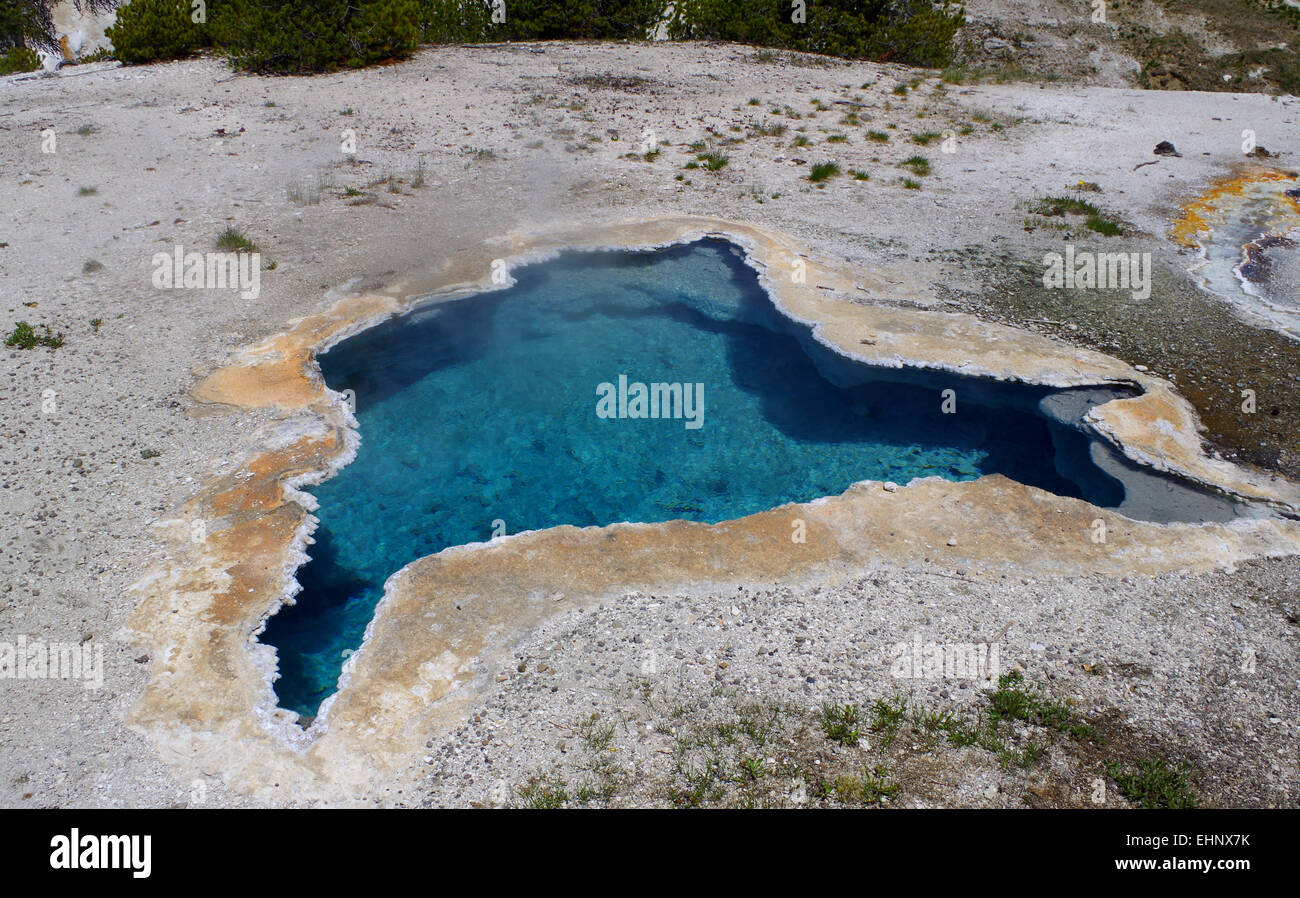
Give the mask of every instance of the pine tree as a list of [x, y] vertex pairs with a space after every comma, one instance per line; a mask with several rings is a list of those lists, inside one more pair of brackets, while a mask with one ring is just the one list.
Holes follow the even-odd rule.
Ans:
[[[58, 46], [53, 20], [53, 9], [57, 4], [56, 0], [0, 0], [0, 51], [15, 47], [39, 48], [56, 53]], [[119, 0], [73, 0], [73, 7], [80, 13], [101, 13], [110, 11], [118, 5]]]

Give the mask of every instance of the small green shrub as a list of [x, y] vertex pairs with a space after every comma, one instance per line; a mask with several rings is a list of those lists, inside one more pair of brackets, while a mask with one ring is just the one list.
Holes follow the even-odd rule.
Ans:
[[112, 41], [116, 57], [125, 64], [137, 64], [186, 56], [198, 50], [205, 42], [205, 26], [193, 21], [190, 3], [186, 0], [133, 0], [118, 10], [116, 22], [106, 30], [106, 36]]
[[704, 40], [720, 40], [851, 58], [868, 58], [915, 65], [942, 68], [952, 62], [954, 37], [965, 21], [962, 8], [946, 0], [936, 4], [928, 0], [822, 0], [807, 4], [805, 23], [791, 22], [791, 4], [785, 0], [692, 0], [688, 3], [679, 3], [668, 29], [671, 37]]
[[418, 0], [418, 24], [422, 41], [437, 44], [460, 44], [480, 42], [490, 39], [491, 13], [489, 5], [481, 0]]
[[489, 25], [489, 40], [542, 40], [553, 39], [644, 40], [660, 17], [662, 4], [657, 0], [506, 0], [506, 22]]
[[419, 3], [415, 0], [318, 0], [309, 4], [288, 0], [227, 0], [210, 12], [212, 38], [237, 69], [263, 73], [285, 74], [333, 71], [342, 68], [354, 68], [409, 55], [421, 37]]
[[14, 330], [5, 340], [5, 346], [28, 350], [40, 345], [46, 346], [52, 349], [61, 347], [65, 341], [62, 333], [54, 335], [48, 325], [41, 324], [43, 332], [38, 334], [31, 324], [25, 321], [18, 321]]
[[38, 70], [41, 66], [40, 56], [28, 47], [20, 46], [8, 48], [0, 57], [0, 75], [5, 75]]

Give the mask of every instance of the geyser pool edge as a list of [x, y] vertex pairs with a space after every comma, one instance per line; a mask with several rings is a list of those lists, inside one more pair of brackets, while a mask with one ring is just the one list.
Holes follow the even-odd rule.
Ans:
[[[678, 518], [715, 523], [781, 505], [840, 493], [854, 482], [933, 476], [965, 481], [995, 472], [1043, 489], [1140, 516], [1142, 509], [1124, 509], [1134, 481], [1175, 496], [1171, 502], [1142, 502], [1159, 519], [1227, 520], [1237, 512], [1231, 501], [1129, 463], [1081, 422], [1091, 406], [1138, 392], [1121, 388], [1059, 389], [916, 369], [882, 369], [851, 360], [815, 341], [811, 328], [782, 315], [732, 242], [709, 238], [663, 250], [575, 252], [517, 269], [512, 288], [423, 305], [352, 336], [317, 357], [330, 388], [354, 391], [361, 446], [354, 461], [312, 491], [320, 502], [310, 561], [298, 570], [298, 600], [269, 619], [260, 639], [277, 648], [280, 676], [275, 685], [280, 704], [310, 719], [334, 688], [346, 656], [358, 647], [389, 575], [416, 558], [497, 535], [566, 524], [596, 526], [623, 521], [650, 523]], [[702, 426], [692, 429], [679, 420], [597, 417], [598, 385], [618, 382], [621, 374], [630, 381], [704, 384]]]

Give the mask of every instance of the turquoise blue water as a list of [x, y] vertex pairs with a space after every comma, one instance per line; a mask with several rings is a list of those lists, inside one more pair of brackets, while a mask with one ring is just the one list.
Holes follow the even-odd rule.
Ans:
[[[333, 690], [346, 653], [358, 647], [387, 577], [418, 556], [494, 536], [494, 520], [508, 533], [563, 524], [592, 525], [684, 519], [717, 523], [789, 502], [836, 494], [860, 479], [906, 481], [925, 475], [965, 481], [992, 472], [1109, 507], [1123, 500], [1122, 486], [1102, 475], [1078, 484], [1056, 473], [1059, 453], [1087, 454], [1084, 434], [1048, 423], [1035, 409], [1048, 390], [951, 376], [879, 371], [846, 361], [813, 342], [807, 329], [783, 318], [729, 243], [706, 241], [655, 253], [573, 254], [514, 272], [519, 283], [507, 290], [425, 307], [345, 341], [319, 358], [325, 380], [334, 390], [354, 389], [362, 445], [354, 462], [312, 491], [321, 503], [311, 560], [297, 574], [303, 589], [297, 604], [272, 617], [262, 639], [278, 648], [281, 678], [275, 686], [282, 705], [310, 716]], [[703, 384], [703, 426], [690, 430], [683, 419], [607, 419], [596, 416], [598, 385], [617, 382], [621, 374], [630, 381]], [[956, 413], [942, 412], [944, 389], [955, 390]]]

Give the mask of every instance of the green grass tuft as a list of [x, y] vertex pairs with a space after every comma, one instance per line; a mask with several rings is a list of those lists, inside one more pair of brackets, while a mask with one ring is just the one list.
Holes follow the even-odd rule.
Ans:
[[226, 252], [260, 252], [258, 245], [236, 228], [229, 225], [218, 237], [216, 241], [217, 248]]
[[696, 158], [706, 170], [713, 171], [718, 171], [727, 165], [729, 161], [729, 157], [716, 152], [711, 152], [698, 154]]
[[812, 165], [809, 175], [809, 180], [815, 183], [823, 182], [840, 173], [840, 168], [836, 162], [825, 162]]
[[914, 155], [900, 162], [900, 166], [908, 168], [917, 176], [924, 176], [929, 174], [931, 170], [930, 163], [926, 157], [919, 155]]
[[861, 735], [859, 730], [860, 714], [858, 709], [854, 704], [837, 705], [829, 702], [823, 704], [821, 711], [822, 725], [827, 738], [842, 745], [849, 746], [856, 745]]
[[1124, 796], [1146, 808], [1190, 809], [1198, 807], [1198, 801], [1190, 785], [1186, 765], [1169, 766], [1162, 757], [1149, 760], [1139, 761], [1135, 767], [1126, 766], [1114, 761], [1107, 763], [1107, 773], [1116, 783]]

